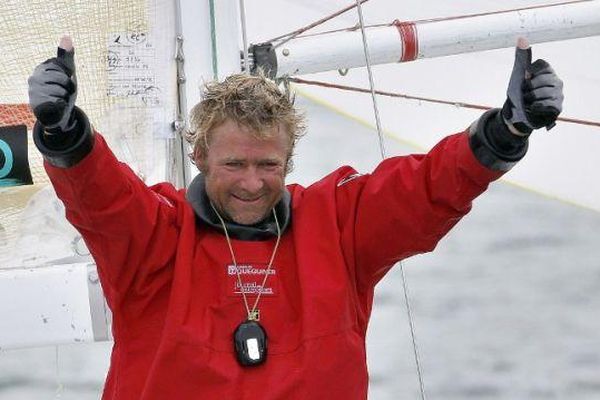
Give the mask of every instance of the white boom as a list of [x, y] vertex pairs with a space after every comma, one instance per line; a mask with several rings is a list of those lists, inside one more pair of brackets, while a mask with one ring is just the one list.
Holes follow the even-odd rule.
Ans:
[[[387, 26], [366, 28], [366, 33], [372, 64], [381, 64], [412, 61], [421, 58], [429, 58], [487, 50], [511, 47], [515, 46], [518, 37], [526, 37], [531, 44], [600, 35], [600, 1], [584, 1], [569, 4], [542, 6], [535, 8], [446, 19], [411, 22], [395, 22]], [[275, 49], [277, 64], [276, 76], [297, 75], [366, 66], [360, 30], [349, 30], [306, 36], [293, 39]]]

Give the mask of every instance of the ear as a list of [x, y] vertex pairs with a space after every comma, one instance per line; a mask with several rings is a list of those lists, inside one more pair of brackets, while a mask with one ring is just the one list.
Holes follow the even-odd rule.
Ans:
[[197, 167], [201, 173], [205, 173], [206, 171], [206, 158], [205, 153], [201, 148], [201, 146], [196, 146], [194, 150], [193, 157], [194, 162]]

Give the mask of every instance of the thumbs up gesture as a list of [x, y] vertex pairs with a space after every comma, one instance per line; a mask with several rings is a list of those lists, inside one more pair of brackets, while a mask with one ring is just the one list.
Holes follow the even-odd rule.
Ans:
[[549, 130], [554, 126], [555, 122], [562, 110], [563, 97], [563, 83], [548, 62], [540, 58], [532, 64], [531, 49], [526, 39], [520, 37], [515, 54], [515, 61], [507, 92], [507, 99], [502, 110], [502, 115], [507, 126], [512, 133], [521, 136], [527, 136], [535, 129], [545, 127]]
[[73, 114], [77, 92], [77, 85], [75, 71], [73, 40], [68, 36], [64, 36], [60, 41], [56, 57], [47, 60], [36, 67], [28, 80], [29, 90], [29, 101], [31, 109], [39, 122], [44, 128], [48, 135], [72, 131], [76, 123]]

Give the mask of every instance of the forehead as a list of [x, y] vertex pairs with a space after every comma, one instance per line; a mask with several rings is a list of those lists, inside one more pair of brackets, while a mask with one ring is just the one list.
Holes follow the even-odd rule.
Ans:
[[282, 125], [270, 127], [266, 129], [259, 134], [246, 126], [240, 125], [233, 121], [227, 119], [227, 121], [213, 129], [210, 139], [208, 150], [208, 156], [227, 157], [272, 157], [277, 156], [286, 157], [288, 150], [288, 136], [285, 129]]

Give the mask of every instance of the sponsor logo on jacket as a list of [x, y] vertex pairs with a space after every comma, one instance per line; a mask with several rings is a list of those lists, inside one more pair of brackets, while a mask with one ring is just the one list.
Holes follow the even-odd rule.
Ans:
[[[262, 296], [270, 296], [277, 295], [279, 286], [276, 267], [274, 266], [267, 272], [267, 264], [257, 264], [244, 263], [236, 265], [227, 265], [226, 270], [228, 286], [227, 293], [230, 296], [241, 296], [243, 292], [248, 295], [258, 295], [260, 292]], [[268, 277], [265, 281], [265, 276], [268, 272]], [[265, 282], [263, 287], [263, 280]], [[239, 271], [239, 280], [238, 278]]]

